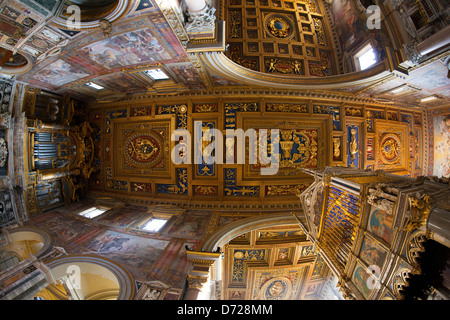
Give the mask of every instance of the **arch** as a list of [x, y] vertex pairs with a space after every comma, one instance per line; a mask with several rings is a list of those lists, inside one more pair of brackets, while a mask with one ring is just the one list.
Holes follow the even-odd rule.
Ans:
[[260, 216], [247, 218], [229, 224], [219, 229], [207, 238], [200, 247], [200, 251], [213, 252], [219, 247], [223, 247], [227, 243], [233, 239], [243, 234], [257, 229], [278, 226], [283, 226], [287, 225], [298, 224], [298, 220], [293, 213], [281, 213], [277, 214], [271, 214]]
[[[109, 259], [94, 255], [69, 255], [57, 258], [49, 262], [48, 266], [51, 270], [53, 276], [56, 280], [66, 276], [74, 270], [80, 271], [80, 284], [82, 287], [89, 282], [89, 288], [84, 287], [81, 293], [86, 300], [110, 300], [114, 299], [119, 300], [132, 300], [135, 293], [135, 289], [134, 280], [131, 274], [124, 267]], [[92, 280], [97, 281], [101, 280], [103, 284], [100, 284], [96, 287], [91, 286]]]
[[33, 66], [33, 59], [27, 54], [23, 52], [19, 52], [21, 53], [16, 53], [12, 55], [9, 61], [8, 61], [0, 67], [0, 72], [7, 75], [16, 75], [23, 74], [31, 70]]
[[44, 255], [48, 253], [53, 246], [54, 240], [50, 233], [45, 230], [33, 227], [18, 227], [18, 228], [2, 231], [5, 233], [7, 240], [6, 246], [12, 243], [22, 241], [38, 241], [40, 246], [40, 247], [34, 255], [37, 259]]
[[200, 59], [210, 70], [224, 78], [236, 81], [241, 83], [272, 88], [298, 90], [337, 89], [372, 83], [379, 81], [390, 75], [391, 71], [387, 60], [381, 61], [371, 67], [364, 70], [340, 75], [336, 75], [325, 77], [304, 77], [298, 76], [294, 77], [287, 75], [270, 74], [256, 71], [241, 66], [229, 59], [226, 55], [221, 52], [206, 52], [199, 55]]

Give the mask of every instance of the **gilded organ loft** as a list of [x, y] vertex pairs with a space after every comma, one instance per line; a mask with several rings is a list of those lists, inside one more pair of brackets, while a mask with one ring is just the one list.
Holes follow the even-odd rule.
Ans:
[[[396, 1], [328, 0], [120, 0], [82, 1], [4, 0], [0, 2], [0, 233], [0, 299], [6, 300], [368, 300], [448, 299], [450, 136], [449, 2], [445, 0]], [[271, 165], [259, 157], [262, 144], [270, 157], [279, 159], [276, 172], [261, 174]], [[239, 138], [227, 139], [227, 131], [248, 133], [239, 151]], [[431, 269], [430, 287], [418, 287], [419, 279]], [[174, 149], [183, 158], [190, 150], [192, 161], [174, 162]], [[208, 153], [216, 161], [193, 161], [195, 155]], [[256, 150], [250, 142], [253, 136], [259, 142]], [[195, 131], [203, 137], [199, 144], [194, 138]], [[272, 132], [280, 133], [273, 141]]]

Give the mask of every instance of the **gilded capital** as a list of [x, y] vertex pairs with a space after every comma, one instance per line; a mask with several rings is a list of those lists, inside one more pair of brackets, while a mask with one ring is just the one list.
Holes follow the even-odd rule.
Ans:
[[420, 195], [412, 196], [408, 197], [410, 216], [408, 223], [405, 228], [408, 231], [416, 229], [423, 225], [425, 225], [428, 218], [430, 212], [431, 206], [429, 202], [430, 197], [426, 194], [421, 196]]
[[202, 290], [203, 284], [207, 282], [207, 278], [205, 277], [199, 276], [195, 276], [189, 274], [187, 275], [188, 287], [190, 288]]

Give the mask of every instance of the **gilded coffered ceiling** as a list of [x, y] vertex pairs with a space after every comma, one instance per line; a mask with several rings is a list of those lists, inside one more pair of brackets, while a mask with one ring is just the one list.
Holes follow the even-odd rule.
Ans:
[[[310, 108], [308, 103], [282, 103], [257, 99], [242, 103], [242, 98], [223, 101], [210, 97], [208, 102], [183, 103], [175, 100], [171, 102], [132, 105], [125, 108], [97, 109], [92, 112], [90, 121], [99, 132], [95, 140], [97, 167], [93, 175], [93, 190], [119, 193], [128, 196], [157, 200], [167, 199], [178, 201], [185, 199], [195, 202], [227, 203], [232, 206], [250, 209], [255, 201], [259, 202], [262, 208], [270, 209], [272, 203], [277, 208], [296, 209], [299, 205], [297, 195], [311, 183], [312, 178], [299, 169], [304, 168], [322, 168], [331, 161], [329, 139], [332, 128], [342, 131], [340, 119], [329, 114], [329, 106], [315, 105]], [[226, 130], [239, 130], [247, 132], [255, 131], [257, 140], [265, 131], [279, 130], [280, 148], [275, 154], [281, 159], [276, 171], [270, 175], [261, 176], [261, 170], [269, 165], [257, 157], [257, 162], [250, 162], [250, 152], [255, 152], [247, 139], [245, 144], [243, 162], [238, 162], [237, 147], [227, 141]], [[189, 146], [193, 153], [198, 149], [203, 153], [214, 142], [214, 163], [208, 163], [204, 157], [200, 163], [186, 162], [175, 165], [172, 155], [179, 140], [171, 139], [171, 133], [176, 129], [185, 129], [193, 134], [182, 138], [181, 143]], [[208, 134], [210, 128], [219, 130], [209, 139], [196, 144], [194, 132], [196, 123], [202, 125], [202, 135]], [[268, 150], [273, 149], [272, 140], [268, 139]], [[264, 119], [267, 113], [271, 114], [271, 121]], [[222, 147], [223, 159], [217, 158]], [[315, 112], [314, 119], [307, 117]], [[231, 156], [231, 160], [224, 161]]]
[[314, 251], [312, 243], [306, 239], [305, 234], [295, 226], [275, 227], [256, 230], [242, 235], [229, 242], [224, 249], [224, 266], [223, 289], [222, 293], [223, 299], [232, 300], [306, 300], [318, 299], [330, 274], [330, 272], [321, 255]]
[[292, 1], [237, 1], [225, 1], [224, 14], [228, 23], [227, 36], [228, 48], [227, 55], [231, 60], [247, 68], [257, 71], [271, 73], [313, 76], [323, 76], [337, 74], [336, 63], [336, 57], [333, 50], [331, 31], [325, 15], [325, 10], [321, 2], [307, 1], [300, 2]]

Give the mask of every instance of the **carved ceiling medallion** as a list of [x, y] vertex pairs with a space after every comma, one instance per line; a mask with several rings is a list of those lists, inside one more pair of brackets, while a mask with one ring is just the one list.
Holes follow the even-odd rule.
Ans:
[[150, 178], [154, 179], [161, 178], [157, 182], [171, 183], [175, 182], [175, 168], [172, 164], [170, 152], [174, 145], [170, 140], [170, 135], [175, 125], [175, 117], [163, 117], [157, 120], [152, 119], [149, 117], [136, 117], [136, 119], [113, 119], [111, 125], [112, 139], [109, 144], [111, 148], [111, 158], [114, 159], [109, 179], [120, 181], [125, 181], [131, 179], [133, 183], [141, 183], [146, 182]]
[[285, 300], [289, 299], [292, 291], [292, 283], [288, 278], [284, 277], [277, 277], [269, 280], [262, 286], [260, 296], [261, 300]]
[[125, 141], [125, 153], [127, 160], [137, 166], [151, 167], [158, 163], [161, 159], [163, 155], [161, 151], [161, 147], [162, 143], [161, 139], [152, 131], [148, 131], [144, 133], [140, 132], [132, 135], [128, 137]]
[[383, 160], [383, 162], [390, 164], [396, 163], [398, 161], [400, 154], [400, 148], [401, 144], [399, 139], [396, 135], [392, 134], [386, 134], [382, 139], [380, 144], [380, 148]]
[[277, 38], [286, 38], [292, 35], [293, 33], [293, 28], [292, 24], [286, 17], [277, 15], [278, 16], [269, 16], [266, 20], [266, 26], [269, 33], [271, 35]]

